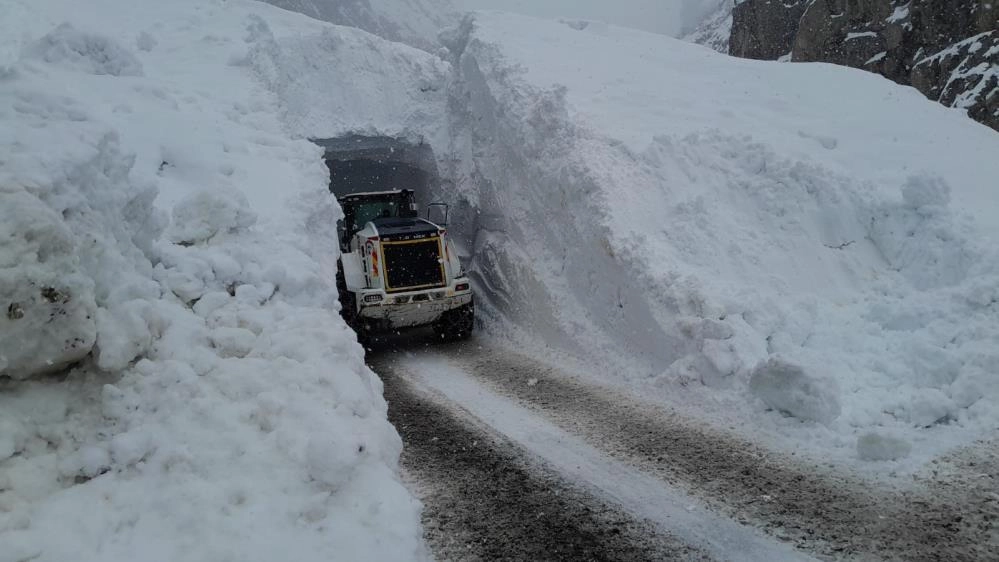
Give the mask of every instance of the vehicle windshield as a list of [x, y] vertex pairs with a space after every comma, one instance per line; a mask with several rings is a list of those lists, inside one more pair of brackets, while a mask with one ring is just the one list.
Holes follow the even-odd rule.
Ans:
[[375, 219], [385, 217], [399, 217], [399, 204], [395, 201], [372, 201], [358, 204], [355, 208], [353, 230], [356, 231], [364, 227], [365, 224]]

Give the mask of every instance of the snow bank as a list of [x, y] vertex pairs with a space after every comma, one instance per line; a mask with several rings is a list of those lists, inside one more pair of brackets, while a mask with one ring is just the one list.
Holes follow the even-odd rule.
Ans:
[[112, 40], [99, 34], [80, 32], [68, 23], [64, 23], [25, 49], [24, 54], [26, 59], [38, 59], [47, 63], [60, 65], [68, 69], [101, 75], [122, 76], [142, 76], [142, 65], [131, 53]]
[[457, 22], [458, 16], [450, 0], [265, 0], [270, 4], [338, 25], [356, 27], [388, 40], [401, 42], [431, 52], [438, 50], [437, 34], [440, 30]]
[[542, 346], [555, 346], [590, 361], [602, 378], [628, 384], [724, 426], [743, 426], [749, 435], [847, 460], [857, 458], [857, 438], [879, 427], [913, 444], [916, 461], [977, 436], [998, 423], [999, 310], [997, 306], [999, 207], [993, 180], [999, 176], [999, 139], [989, 130], [878, 77], [825, 65], [785, 65], [733, 59], [673, 39], [607, 26], [580, 26], [493, 13], [479, 14], [445, 36], [457, 75], [450, 90], [455, 184], [444, 196], [462, 201], [452, 231], [464, 239], [489, 329]]
[[220, 4], [185, 1], [156, 5], [100, 0], [82, 10], [72, 1], [29, 5], [0, 1], [0, 155], [0, 518], [0, 560], [342, 560], [426, 558], [419, 525], [419, 505], [395, 475], [402, 442], [387, 420], [380, 380], [364, 365], [362, 348], [336, 312], [337, 296], [327, 266], [336, 260], [335, 223], [340, 211], [327, 193], [327, 173], [317, 146], [289, 134], [282, 107], [248, 62], [261, 41], [354, 34], [260, 4], [239, 1]]
[[353, 134], [409, 138], [438, 137], [446, 130], [446, 84], [451, 68], [443, 60], [405, 45], [389, 43], [361, 30], [329, 26], [318, 33], [276, 38], [266, 27], [258, 27], [245, 62], [280, 100], [283, 120], [288, 130], [297, 136], [308, 138], [331, 138]]

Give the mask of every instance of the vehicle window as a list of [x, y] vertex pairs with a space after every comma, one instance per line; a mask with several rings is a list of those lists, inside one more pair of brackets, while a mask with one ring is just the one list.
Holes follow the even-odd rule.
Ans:
[[359, 230], [368, 222], [380, 217], [398, 217], [398, 206], [396, 202], [392, 201], [385, 201], [383, 202], [373, 202], [360, 204], [356, 207], [355, 222], [355, 230]]

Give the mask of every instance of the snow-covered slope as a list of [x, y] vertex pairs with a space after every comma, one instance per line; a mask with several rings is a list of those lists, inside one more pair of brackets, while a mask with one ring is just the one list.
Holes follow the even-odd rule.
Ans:
[[[404, 560], [425, 557], [419, 525], [419, 506], [395, 475], [402, 442], [387, 420], [380, 382], [363, 363], [363, 350], [338, 315], [330, 267], [334, 262], [336, 209], [318, 147], [292, 134], [294, 113], [279, 95], [275, 56], [294, 58], [282, 40], [299, 49], [298, 59], [327, 48], [338, 51], [343, 66], [385, 68], [426, 65], [426, 53], [254, 2], [175, 1], [162, 3], [97, 0], [87, 3], [2, 0], [0, 9], [0, 350], [0, 560]], [[408, 74], [389, 81], [355, 73], [348, 84], [367, 91], [415, 88]], [[352, 128], [363, 129], [370, 112], [355, 98]], [[330, 82], [325, 96], [352, 95]]]
[[701, 19], [693, 30], [683, 38], [688, 41], [707, 46], [719, 52], [727, 54], [729, 50], [731, 33], [733, 21], [732, 13], [735, 2], [734, 0], [723, 0], [715, 3], [713, 11], [709, 12]]
[[915, 443], [915, 460], [977, 435], [999, 422], [999, 307], [995, 234], [999, 232], [998, 139], [991, 131], [877, 76], [827, 65], [784, 65], [735, 59], [673, 39], [602, 25], [576, 26], [490, 12], [477, 15], [448, 37], [458, 76], [451, 90], [455, 187], [450, 195], [464, 199], [460, 231], [473, 258], [484, 311], [496, 333], [505, 327], [591, 360], [603, 379], [625, 381], [724, 425], [739, 425], [754, 436], [790, 437], [789, 446], [815, 447], [841, 458], [896, 456]]
[[442, 28], [456, 23], [458, 16], [450, 0], [264, 0], [269, 3], [282, 8], [298, 12], [317, 19], [341, 25], [359, 28], [386, 39], [405, 43], [424, 50], [433, 51], [438, 48], [437, 35]]
[[494, 10], [522, 14], [537, 17], [575, 21], [586, 21], [601, 22], [678, 37], [691, 33], [708, 15], [716, 11], [720, 4], [732, 0], [627, 0], [623, 2], [600, 2], [572, 0], [453, 0], [458, 7], [467, 11]]
[[303, 138], [327, 138], [351, 134], [408, 138], [414, 140], [430, 137], [442, 145], [447, 142], [439, 136], [446, 133], [446, 86], [450, 68], [446, 62], [436, 57], [401, 44], [387, 42], [373, 35], [344, 28], [329, 27], [320, 33], [307, 35], [266, 36], [251, 53], [247, 62], [279, 101], [283, 124], [290, 134]]

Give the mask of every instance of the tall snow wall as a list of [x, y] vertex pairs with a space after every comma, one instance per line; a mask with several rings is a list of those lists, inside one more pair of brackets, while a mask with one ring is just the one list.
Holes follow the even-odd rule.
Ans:
[[[568, 117], [564, 88], [526, 92], [517, 72], [503, 72], [507, 64], [497, 48], [479, 43], [472, 34], [475, 20], [469, 19], [446, 39], [454, 57], [455, 75], [450, 94], [452, 171], [448, 174], [454, 182], [443, 198], [456, 203], [454, 233], [461, 240], [485, 313], [574, 352], [612, 356], [625, 348], [648, 369], [671, 362], [685, 353], [685, 342], [668, 333], [653, 314], [656, 310], [635, 278], [622, 272], [621, 256], [615, 254], [607, 225], [610, 202], [584, 151], [591, 137]], [[600, 334], [601, 351], [590, 348], [593, 333]]]
[[[405, 120], [388, 113], [431, 82], [410, 83], [402, 69], [426, 63], [427, 54], [355, 29], [337, 27], [256, 2], [207, 3], [187, 0], [156, 4], [109, 0], [32, 3], [0, 0], [0, 350], [0, 559], [5, 560], [406, 560], [427, 558], [419, 521], [420, 507], [396, 474], [402, 441], [388, 421], [380, 380], [364, 365], [364, 351], [339, 316], [332, 269], [337, 249], [334, 224], [341, 214], [330, 194], [322, 150], [294, 131], [300, 111], [286, 71], [343, 104], [321, 106], [347, 130], [376, 129], [379, 115], [397, 125]], [[341, 70], [379, 68], [395, 79], [373, 85], [357, 73], [317, 84], [308, 80], [331, 70], [331, 57]]]
[[[999, 327], [993, 289], [999, 262], [989, 241], [995, 235], [997, 199], [989, 186], [999, 167], [985, 155], [999, 148], [987, 130], [927, 104], [918, 94], [860, 73], [825, 67], [798, 67], [733, 60], [694, 45], [601, 24], [571, 25], [510, 15], [478, 14], [444, 37], [455, 69], [449, 92], [452, 156], [444, 198], [460, 202], [451, 230], [459, 234], [476, 280], [487, 328], [540, 348], [554, 346], [586, 360], [607, 379], [651, 390], [698, 411], [742, 415], [807, 442], [816, 425], [843, 454], [850, 455], [857, 436], [876, 428], [925, 439], [922, 428], [931, 427], [939, 445], [978, 435], [997, 420], [997, 351], [988, 351]], [[904, 111], [921, 111], [933, 126], [911, 123]]]

